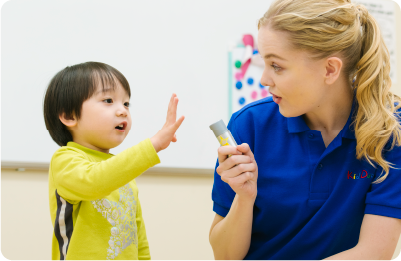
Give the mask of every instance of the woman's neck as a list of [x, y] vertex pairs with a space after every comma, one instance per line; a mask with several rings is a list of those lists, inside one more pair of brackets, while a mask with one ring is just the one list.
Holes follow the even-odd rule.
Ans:
[[[353, 97], [353, 93], [352, 88], [348, 84], [342, 83], [338, 83], [337, 86], [333, 85], [328, 89], [329, 91], [315, 109], [304, 114], [303, 117], [308, 127], [312, 130], [317, 130], [322, 132], [322, 135], [335, 136], [342, 130], [346, 123], [349, 117], [352, 107]], [[332, 142], [330, 140], [328, 143]]]

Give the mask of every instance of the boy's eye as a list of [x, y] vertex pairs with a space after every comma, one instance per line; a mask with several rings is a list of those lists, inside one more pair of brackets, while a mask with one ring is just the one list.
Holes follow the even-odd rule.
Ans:
[[130, 107], [130, 103], [128, 102], [127, 102], [123, 104], [125, 105], [123, 106]]
[[112, 103], [113, 102], [112, 99], [104, 99], [106, 100], [102, 100], [105, 101], [107, 103]]

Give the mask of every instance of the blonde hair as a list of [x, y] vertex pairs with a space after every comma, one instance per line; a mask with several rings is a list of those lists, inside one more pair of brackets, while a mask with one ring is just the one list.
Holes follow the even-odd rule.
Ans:
[[401, 106], [401, 99], [390, 91], [391, 85], [389, 52], [384, 42], [377, 22], [364, 6], [354, 4], [349, 0], [276, 0], [262, 18], [259, 19], [258, 28], [266, 25], [275, 30], [288, 32], [291, 42], [295, 48], [307, 51], [312, 54], [313, 58], [319, 59], [328, 57], [337, 54], [341, 55], [344, 65], [343, 72], [348, 78], [350, 84], [355, 92], [357, 103], [357, 112], [353, 121], [357, 143], [356, 150], [357, 159], [365, 158], [372, 166], [379, 165], [386, 174], [372, 183], [379, 183], [385, 180], [393, 164], [385, 160], [382, 151], [391, 138], [391, 143], [390, 151], [396, 145], [401, 146], [401, 128], [397, 111]]

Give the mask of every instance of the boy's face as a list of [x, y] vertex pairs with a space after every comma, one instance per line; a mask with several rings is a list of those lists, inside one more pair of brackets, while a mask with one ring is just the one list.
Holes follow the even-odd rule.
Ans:
[[103, 152], [109, 153], [109, 149], [117, 146], [122, 143], [131, 128], [131, 117], [129, 109], [129, 96], [120, 83], [116, 83], [116, 87], [114, 90], [108, 89], [105, 93], [100, 85], [94, 95], [83, 103], [81, 112], [81, 116], [76, 125], [71, 129], [73, 134], [73, 140], [78, 143], [86, 147]]

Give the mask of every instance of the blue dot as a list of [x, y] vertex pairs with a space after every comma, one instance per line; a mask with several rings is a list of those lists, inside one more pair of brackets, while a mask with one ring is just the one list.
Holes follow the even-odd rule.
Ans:
[[253, 54], [257, 54], [258, 52], [258, 50], [254, 50], [253, 53]]
[[263, 89], [264, 88], [266, 87], [264, 86], [260, 83], [259, 82], [259, 87]]
[[239, 91], [242, 87], [242, 82], [238, 81], [236, 84], [236, 87]]
[[250, 85], [252, 85], [254, 81], [253, 78], [248, 78], [247, 83]]
[[245, 103], [245, 98], [241, 97], [239, 100], [239, 104], [242, 105]]

